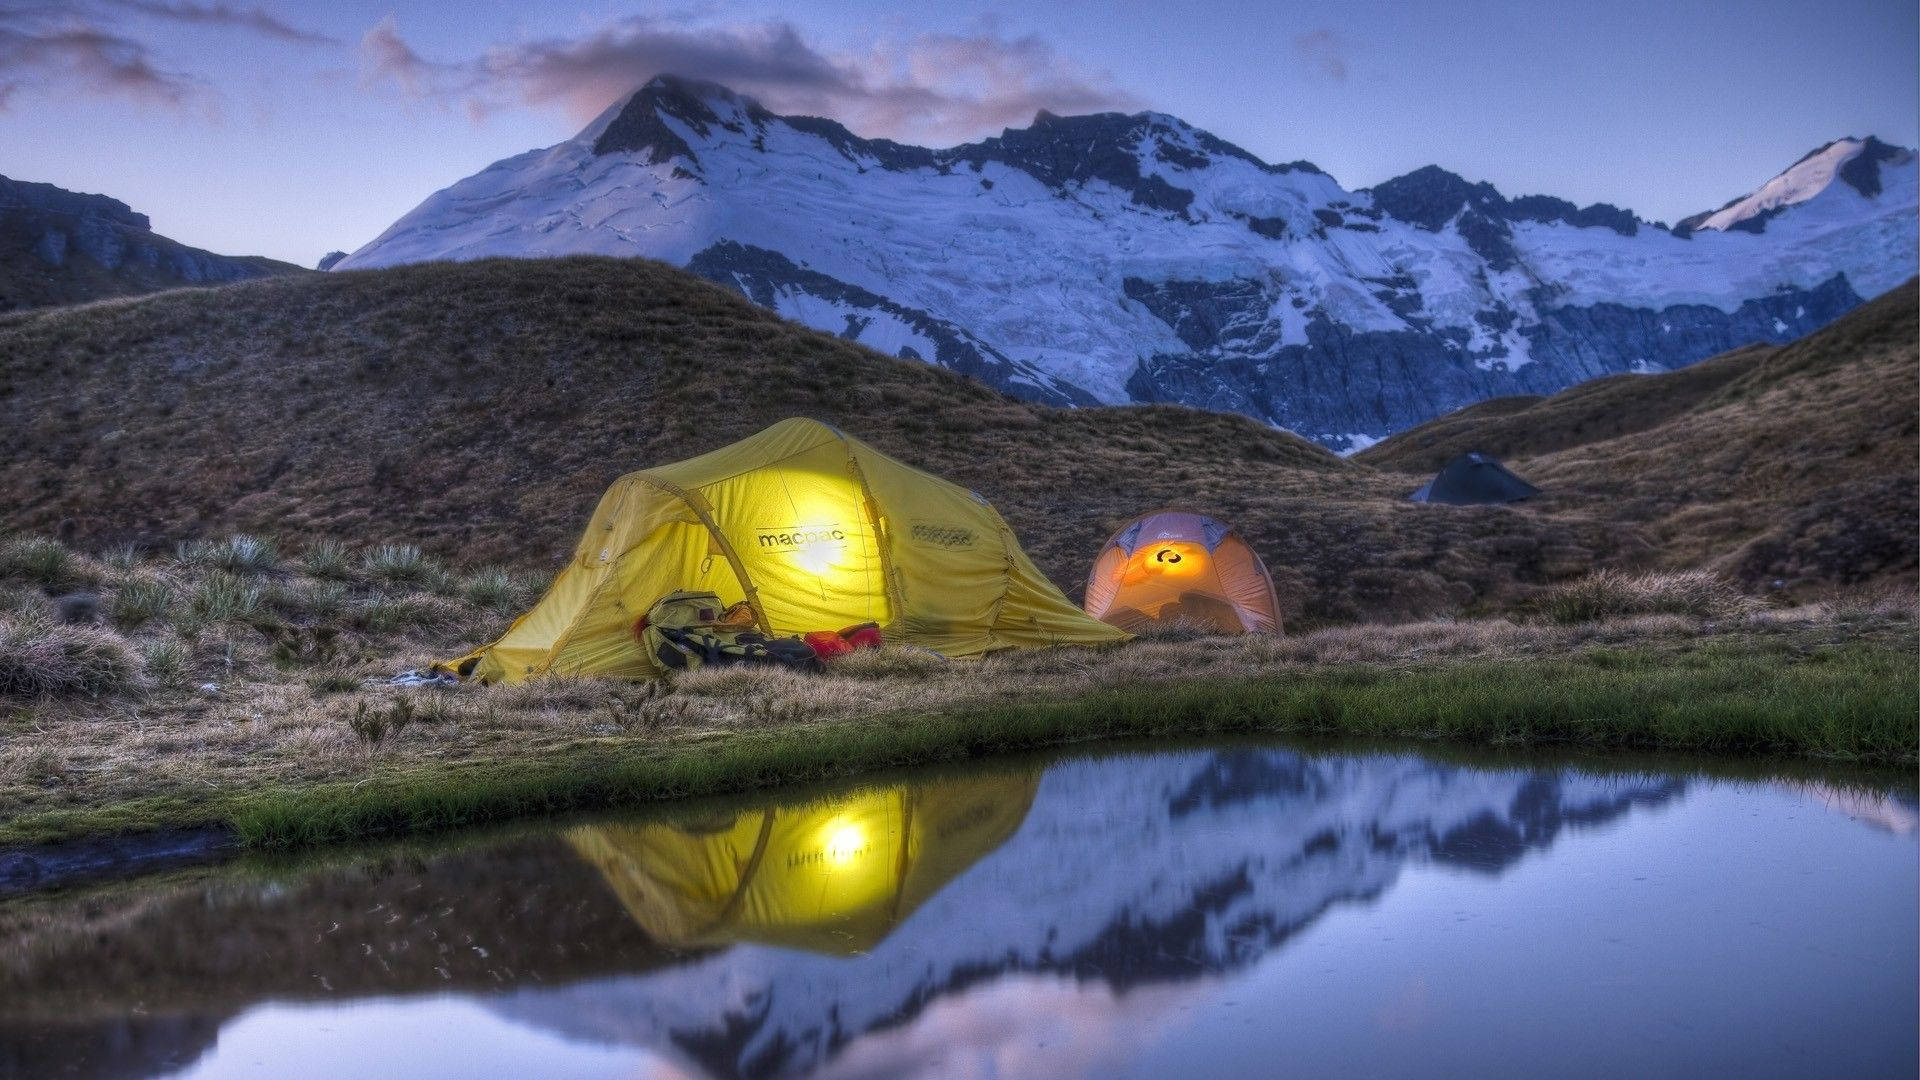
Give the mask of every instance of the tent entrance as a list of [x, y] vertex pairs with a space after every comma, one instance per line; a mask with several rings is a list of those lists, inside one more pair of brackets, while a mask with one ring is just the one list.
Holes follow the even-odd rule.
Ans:
[[1127, 558], [1109, 616], [1121, 627], [1176, 626], [1236, 633], [1243, 632], [1241, 616], [1225, 596], [1216, 561], [1203, 543], [1177, 540], [1162, 540], [1144, 545]]
[[769, 632], [781, 635], [840, 629], [867, 621], [887, 626], [894, 619], [880, 534], [870, 514], [867, 492], [847, 469], [844, 449], [834, 444], [827, 462], [794, 461], [727, 479], [705, 491], [713, 524], [744, 570], [760, 614]]

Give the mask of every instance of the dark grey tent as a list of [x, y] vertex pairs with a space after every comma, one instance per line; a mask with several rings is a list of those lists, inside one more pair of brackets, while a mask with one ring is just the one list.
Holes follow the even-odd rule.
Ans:
[[1429, 483], [1424, 485], [1410, 496], [1412, 501], [1454, 504], [1484, 504], [1514, 502], [1539, 494], [1539, 489], [1517, 476], [1492, 457], [1476, 452], [1469, 452], [1456, 458], [1443, 467]]

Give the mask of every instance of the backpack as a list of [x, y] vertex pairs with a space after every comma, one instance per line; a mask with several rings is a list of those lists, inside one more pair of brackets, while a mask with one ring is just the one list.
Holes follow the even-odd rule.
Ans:
[[769, 663], [815, 671], [822, 667], [817, 655], [798, 638], [770, 638], [756, 630], [751, 609], [745, 602], [725, 607], [716, 594], [709, 592], [676, 591], [660, 598], [635, 627], [645, 652], [670, 671], [686, 671], [708, 664]]

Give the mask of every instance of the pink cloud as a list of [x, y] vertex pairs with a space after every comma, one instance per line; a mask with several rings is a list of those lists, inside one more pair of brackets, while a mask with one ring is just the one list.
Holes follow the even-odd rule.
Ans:
[[391, 85], [406, 96], [460, 106], [475, 117], [509, 106], [558, 107], [581, 123], [657, 74], [672, 73], [714, 81], [755, 97], [777, 112], [831, 115], [861, 133], [920, 142], [954, 142], [1028, 120], [1040, 108], [1067, 114], [1138, 105], [1107, 73], [1083, 71], [1034, 35], [1010, 39], [988, 32], [965, 35], [923, 34], [879, 41], [860, 49], [832, 53], [806, 40], [792, 24], [778, 20], [738, 24], [706, 24], [693, 17], [680, 19], [640, 16], [622, 19], [580, 36], [497, 45], [474, 59], [445, 62], [428, 60], [403, 40], [391, 15], [368, 31], [361, 47], [363, 85]]

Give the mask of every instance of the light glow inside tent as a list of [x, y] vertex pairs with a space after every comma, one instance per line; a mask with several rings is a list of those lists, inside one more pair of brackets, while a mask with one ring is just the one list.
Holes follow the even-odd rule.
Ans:
[[1279, 630], [1278, 603], [1270, 577], [1253, 549], [1232, 529], [1206, 516], [1180, 511], [1161, 511], [1135, 520], [1124, 527], [1105, 545], [1088, 578], [1084, 606], [1088, 614], [1133, 633], [1172, 626], [1218, 633], [1275, 632]]

